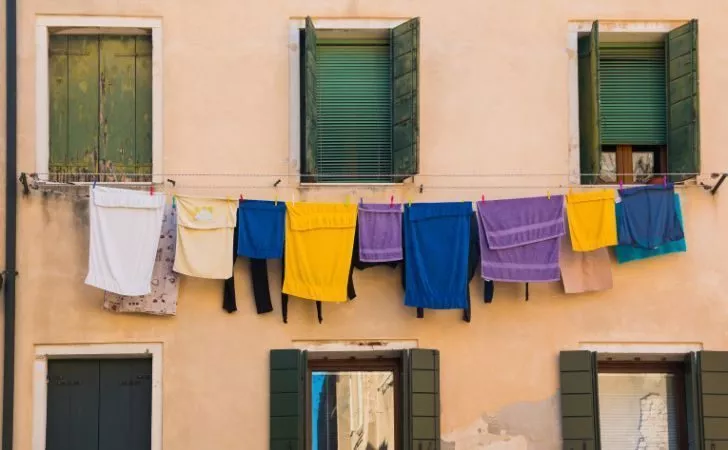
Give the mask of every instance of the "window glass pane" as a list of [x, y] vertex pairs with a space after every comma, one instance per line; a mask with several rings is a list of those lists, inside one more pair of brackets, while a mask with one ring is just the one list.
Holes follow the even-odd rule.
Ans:
[[676, 391], [678, 385], [673, 374], [657, 373], [630, 374], [604, 373], [598, 375], [599, 408], [602, 450], [623, 450], [627, 449], [644, 450], [679, 450], [678, 430], [680, 421], [677, 408]]
[[601, 152], [600, 174], [599, 178], [601, 182], [608, 183], [617, 183], [617, 171], [616, 152]]
[[641, 152], [633, 151], [632, 154], [632, 168], [635, 180], [637, 182], [643, 183], [648, 181], [652, 177], [654, 173], [655, 157], [654, 152], [650, 151]]
[[316, 371], [311, 374], [311, 422], [312, 450], [395, 450], [394, 374], [390, 371], [344, 372]]

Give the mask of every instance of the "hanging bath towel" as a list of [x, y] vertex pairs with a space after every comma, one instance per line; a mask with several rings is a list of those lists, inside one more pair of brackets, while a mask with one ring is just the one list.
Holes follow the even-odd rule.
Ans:
[[559, 263], [565, 294], [572, 294], [607, 290], [612, 288], [613, 284], [609, 252], [607, 248], [602, 248], [587, 252], [577, 252], [573, 250], [568, 232], [561, 240], [560, 249], [560, 259]]
[[125, 296], [105, 291], [104, 302], [104, 308], [110, 311], [122, 313], [140, 313], [156, 315], [175, 315], [176, 313], [179, 284], [178, 277], [173, 270], [177, 230], [176, 211], [171, 206], [167, 205], [163, 221], [151, 283], [151, 293], [143, 296]]
[[[618, 245], [615, 249], [615, 253], [617, 260], [620, 264], [636, 260], [644, 259], [667, 254], [681, 252], [685, 252], [687, 249], [685, 237], [682, 239], [662, 244], [655, 249], [649, 249], [624, 245]], [[680, 199], [678, 194], [673, 195], [676, 213], [681, 224], [683, 224]], [[616, 205], [616, 212], [618, 220], [623, 213], [622, 204], [620, 203]]]
[[573, 251], [590, 251], [605, 247], [617, 245], [617, 239], [615, 205], [615, 192], [611, 190], [599, 190], [599, 191], [567, 194], [567, 208], [570, 236], [572, 243]]
[[559, 280], [559, 238], [565, 234], [563, 204], [563, 196], [552, 196], [551, 198], [545, 197], [497, 200], [477, 203], [480, 237], [481, 259], [481, 274], [484, 279], [511, 282], [546, 282]]
[[285, 215], [286, 207], [284, 202], [280, 202], [253, 200], [240, 201], [238, 212], [238, 219], [239, 233], [237, 251], [240, 256], [259, 259], [279, 259], [283, 257], [283, 252], [285, 229]]
[[405, 207], [404, 219], [405, 249], [407, 256], [405, 283], [405, 306], [435, 309], [466, 309], [468, 305], [468, 262], [472, 203], [460, 202], [458, 203], [436, 203], [409, 205]]
[[151, 290], [151, 281], [164, 213], [165, 195], [160, 193], [151, 195], [147, 192], [103, 187], [90, 187], [89, 216], [90, 220], [89, 270], [84, 283], [116, 294], [137, 296], [149, 294]]
[[178, 230], [174, 270], [179, 273], [195, 277], [224, 280], [233, 276], [233, 258], [234, 252], [233, 241], [237, 217], [236, 213], [238, 200], [233, 200], [177, 196], [178, 220]]
[[402, 242], [402, 212], [400, 204], [360, 204], [358, 213], [359, 233], [359, 257], [362, 262], [377, 263], [403, 260]]
[[285, 268], [283, 293], [306, 299], [333, 302], [347, 302], [347, 288], [352, 258], [352, 252], [356, 227], [357, 205], [302, 203], [292, 204], [288, 203], [285, 240]]
[[626, 189], [620, 191], [622, 213], [617, 221], [619, 244], [648, 249], [655, 249], [667, 243], [682, 240], [684, 236], [683, 228], [675, 208], [674, 189], [672, 185], [665, 187], [658, 185], [650, 185]]

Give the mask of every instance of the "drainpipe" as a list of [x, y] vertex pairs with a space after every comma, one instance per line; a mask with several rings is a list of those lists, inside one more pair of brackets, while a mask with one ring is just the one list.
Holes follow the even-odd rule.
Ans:
[[14, 410], [15, 358], [15, 327], [16, 273], [17, 189], [17, 29], [17, 0], [5, 0], [6, 37], [6, 187], [5, 244], [4, 297], [4, 344], [2, 420], [2, 450], [13, 450]]

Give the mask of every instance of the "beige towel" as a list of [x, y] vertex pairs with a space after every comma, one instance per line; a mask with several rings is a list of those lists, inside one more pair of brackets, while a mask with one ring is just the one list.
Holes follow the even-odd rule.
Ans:
[[592, 251], [574, 251], [572, 245], [568, 231], [561, 239], [560, 250], [560, 270], [565, 293], [571, 294], [607, 290], [613, 287], [610, 258], [607, 247], [600, 248]]

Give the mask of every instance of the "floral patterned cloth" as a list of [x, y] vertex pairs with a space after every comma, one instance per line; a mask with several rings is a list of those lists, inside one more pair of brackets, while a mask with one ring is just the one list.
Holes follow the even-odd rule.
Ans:
[[110, 311], [122, 313], [141, 313], [157, 315], [175, 315], [176, 311], [179, 285], [179, 277], [173, 270], [176, 242], [177, 226], [176, 209], [167, 205], [160, 233], [160, 239], [153, 271], [150, 294], [142, 296], [124, 296], [105, 291], [104, 302], [104, 308]]

